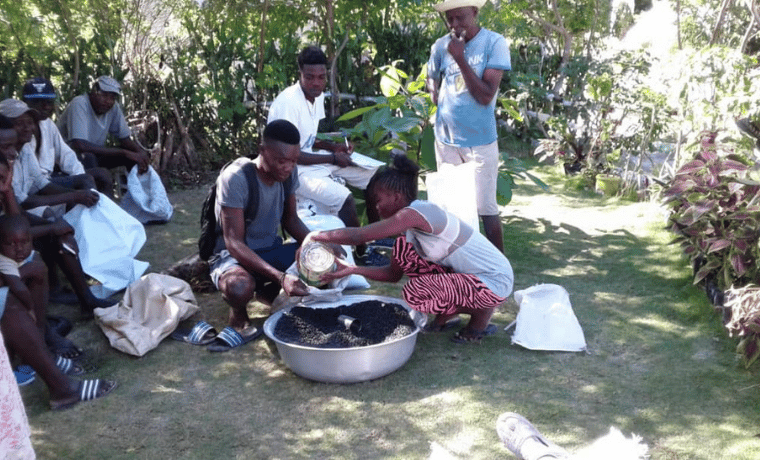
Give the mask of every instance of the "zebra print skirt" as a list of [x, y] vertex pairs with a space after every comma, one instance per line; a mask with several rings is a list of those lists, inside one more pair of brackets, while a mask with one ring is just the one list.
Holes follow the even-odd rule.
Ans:
[[503, 303], [506, 299], [495, 295], [476, 275], [456, 273], [449, 268], [425, 260], [417, 253], [412, 244], [406, 241], [405, 236], [396, 238], [393, 249], [393, 260], [403, 271], [410, 278], [402, 291], [404, 299], [410, 307], [423, 313], [430, 314], [445, 315], [468, 312], [472, 310], [493, 308]]

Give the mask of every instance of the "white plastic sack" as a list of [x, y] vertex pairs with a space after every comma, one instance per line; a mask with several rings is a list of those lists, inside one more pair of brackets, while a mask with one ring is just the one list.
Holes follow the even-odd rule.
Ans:
[[153, 167], [149, 166], [147, 172], [138, 175], [138, 166], [133, 166], [127, 177], [127, 191], [121, 199], [121, 207], [143, 224], [150, 223], [164, 223], [169, 221], [173, 214], [173, 207], [169, 201], [167, 194], [160, 177]]
[[125, 288], [134, 281], [140, 278], [150, 264], [134, 259], [147, 239], [143, 225], [106, 196], [101, 194], [96, 206], [88, 207], [78, 204], [62, 217], [75, 229], [75, 239], [79, 248], [79, 258], [84, 272], [101, 283], [101, 286], [93, 286], [92, 291], [96, 297], [106, 298]]
[[460, 165], [440, 164], [437, 172], [427, 174], [425, 182], [429, 201], [453, 214], [476, 230], [480, 229], [477, 211], [475, 162], [468, 162]]
[[512, 338], [512, 343], [534, 350], [569, 351], [582, 351], [586, 349], [586, 344], [584, 334], [571, 306], [568, 293], [562, 286], [551, 284], [539, 284], [524, 290], [516, 291], [514, 297], [519, 306], [519, 310], [516, 321], [516, 328]]
[[137, 356], [142, 356], [154, 348], [178, 326], [179, 322], [195, 314], [199, 309], [190, 285], [183, 280], [162, 274], [149, 273], [129, 286], [122, 301], [112, 307], [104, 308], [96, 308], [94, 312], [97, 323], [109, 340], [111, 346], [125, 353]]

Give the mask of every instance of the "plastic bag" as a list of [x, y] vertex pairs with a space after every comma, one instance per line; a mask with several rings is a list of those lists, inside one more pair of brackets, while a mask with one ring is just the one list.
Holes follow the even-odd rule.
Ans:
[[189, 284], [182, 280], [167, 275], [152, 273], [143, 277], [129, 286], [122, 301], [110, 308], [98, 308], [94, 310], [96, 322], [109, 340], [111, 346], [125, 353], [137, 356], [142, 356], [154, 348], [177, 327], [179, 323], [200, 310]]
[[479, 220], [477, 212], [476, 184], [475, 173], [476, 163], [468, 162], [459, 165], [441, 164], [437, 172], [427, 174], [425, 182], [428, 195], [428, 200], [454, 215], [474, 229], [479, 229]]
[[147, 172], [143, 174], [138, 174], [138, 169], [135, 165], [130, 171], [127, 177], [127, 191], [121, 199], [121, 207], [143, 224], [152, 223], [167, 223], [173, 215], [173, 207], [169, 201], [167, 194], [160, 177], [153, 167], [149, 166]]
[[584, 334], [571, 306], [568, 293], [562, 286], [551, 284], [539, 284], [524, 290], [516, 291], [514, 295], [516, 301], [519, 305], [519, 310], [516, 321], [516, 328], [512, 338], [512, 343], [534, 350], [569, 351], [582, 351], [586, 349], [586, 344]]
[[149, 264], [135, 259], [146, 240], [146, 234], [143, 225], [103, 194], [101, 194], [97, 204], [89, 208], [80, 204], [68, 211], [63, 217], [75, 230], [75, 239], [79, 249], [79, 258], [84, 272], [101, 283], [101, 285], [92, 287], [93, 294], [103, 299], [125, 288], [140, 277], [147, 269]]

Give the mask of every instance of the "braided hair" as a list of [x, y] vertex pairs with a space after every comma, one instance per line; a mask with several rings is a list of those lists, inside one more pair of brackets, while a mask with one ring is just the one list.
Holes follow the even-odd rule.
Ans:
[[418, 176], [420, 167], [401, 152], [400, 154], [392, 154], [391, 159], [391, 164], [381, 167], [375, 174], [370, 181], [367, 187], [367, 192], [374, 195], [376, 186], [382, 186], [388, 190], [400, 193], [406, 199], [411, 202], [417, 199], [418, 191]]

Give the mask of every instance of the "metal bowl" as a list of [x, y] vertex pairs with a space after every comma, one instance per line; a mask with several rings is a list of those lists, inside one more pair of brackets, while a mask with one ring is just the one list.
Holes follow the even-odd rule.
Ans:
[[329, 308], [366, 301], [373, 300], [399, 304], [408, 311], [416, 326], [409, 335], [390, 341], [368, 346], [340, 348], [317, 348], [284, 342], [275, 336], [274, 332], [277, 321], [289, 308], [274, 313], [264, 322], [264, 333], [275, 342], [280, 356], [286, 365], [296, 374], [307, 379], [329, 383], [353, 383], [376, 379], [392, 373], [404, 365], [413, 353], [418, 333], [425, 323], [426, 319], [425, 315], [410, 308], [403, 300], [389, 297], [366, 295], [349, 295], [343, 297], [338, 301], [307, 304], [311, 308]]

